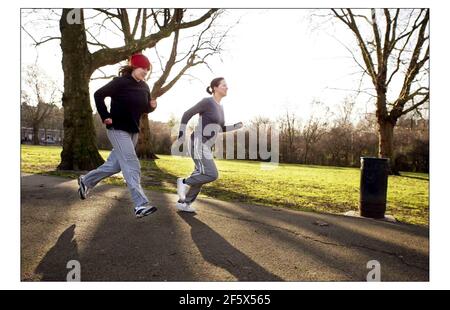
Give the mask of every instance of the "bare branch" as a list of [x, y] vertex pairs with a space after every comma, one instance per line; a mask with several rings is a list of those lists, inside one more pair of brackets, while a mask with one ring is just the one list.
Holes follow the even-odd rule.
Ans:
[[326, 87], [326, 89], [336, 90], [343, 91], [347, 91], [356, 92], [357, 94], [362, 93], [366, 94], [374, 98], [378, 97], [372, 93], [368, 92], [364, 90], [358, 89], [359, 90], [350, 89], [336, 88]]
[[165, 71], [164, 70], [161, 58], [158, 51], [157, 47], [155, 45], [155, 52], [157, 56], [160, 66], [161, 71]]
[[160, 95], [160, 90], [170, 74], [170, 72], [173, 66], [176, 59], [178, 42], [179, 36], [179, 30], [176, 30], [175, 33], [170, 56], [163, 71], [163, 73], [159, 79], [155, 82], [152, 91], [152, 98], [156, 98], [162, 95], [161, 93]]
[[90, 78], [91, 82], [93, 80], [95, 80], [110, 79], [118, 76], [116, 75], [110, 75], [106, 76], [94, 77]]
[[141, 14], [142, 9], [138, 9], [135, 19], [135, 21], [134, 26], [132, 31], [131, 36], [134, 38], [137, 31], [138, 25], [140, 20]]
[[131, 43], [132, 42], [134, 38], [132, 37], [130, 27], [127, 9], [118, 9], [119, 20], [120, 20], [122, 28], [122, 31], [124, 35], [124, 40], [126, 45]]
[[110, 79], [118, 76], [116, 75], [109, 75], [107, 76], [105, 72], [99, 68], [99, 69], [95, 70], [101, 72], [103, 76], [96, 77], [92, 78], [91, 76], [90, 80], [108, 79]]
[[427, 93], [422, 100], [415, 104], [411, 107], [405, 110], [401, 113], [401, 115], [405, 115], [410, 112], [416, 109], [420, 106], [422, 105], [429, 100], [429, 93]]
[[141, 27], [141, 39], [145, 38], [146, 29], [147, 25], [147, 9], [143, 9], [142, 15], [143, 15]]
[[[425, 29], [427, 28], [429, 16], [429, 11], [427, 11], [423, 19], [420, 23], [421, 26], [419, 32], [416, 44], [404, 79], [402, 88], [400, 92], [399, 98], [406, 98], [408, 95], [410, 87], [412, 82], [423, 65], [429, 58], [429, 45], [423, 59], [419, 61], [420, 52], [424, 44], [425, 40]], [[407, 102], [401, 102], [405, 99], [399, 101], [400, 106]]]
[[[62, 38], [60, 37], [46, 37], [42, 38], [41, 40], [43, 41], [38, 41], [22, 26], [21, 25], [21, 29], [27, 33], [30, 38], [34, 41], [34, 46], [36, 47], [42, 44], [52, 40], [58, 40]], [[47, 38], [45, 39], [43, 38]]]
[[103, 29], [111, 33], [120, 38], [123, 36], [113, 31], [108, 27], [107, 28], [104, 24], [106, 20], [110, 20], [119, 30], [121, 28], [119, 27], [108, 17], [106, 18], [105, 18], [101, 24], [99, 23], [95, 23], [93, 24], [99, 26], [99, 32]]
[[179, 29], [181, 29], [190, 28], [198, 25], [202, 23], [209, 18], [216, 12], [219, 10], [217, 9], [210, 9], [209, 11], [202, 16], [196, 20], [189, 22], [180, 24]]
[[387, 87], [390, 83], [395, 74], [399, 71], [400, 65], [402, 62], [402, 55], [405, 50], [406, 46], [409, 41], [409, 36], [408, 38], [404, 43], [404, 44], [400, 50], [399, 49], [399, 53], [396, 58], [397, 58], [396, 68], [394, 70], [391, 74], [386, 84]]
[[332, 36], [335, 40], [341, 44], [350, 54], [357, 65], [365, 72], [370, 76], [371, 75], [367, 73], [367, 69], [359, 62], [354, 54], [354, 52], [342, 42], [338, 39], [336, 37]]
[[36, 43], [35, 45], [36, 47], [49, 41], [54, 40], [59, 40], [62, 38], [60, 37], [50, 37], [42, 41]]
[[[407, 102], [411, 100], [416, 96], [421, 95], [425, 95], [429, 94], [429, 88], [427, 87], [421, 87], [419, 88], [410, 94], [408, 96], [404, 98], [405, 102]], [[425, 91], [427, 92], [420, 92], [422, 91], [426, 90]]]
[[95, 10], [103, 13], [113, 18], [118, 18], [119, 20], [119, 15], [117, 14], [112, 13], [109, 11], [107, 10], [109, 9], [93, 9]]
[[[411, 34], [415, 32], [414, 31], [422, 25], [423, 21], [423, 19], [421, 23], [417, 24], [422, 14], [422, 13], [426, 10], [422, 9], [421, 10], [415, 21], [413, 26], [410, 31], [407, 32], [402, 34], [397, 38], [394, 41], [393, 39], [393, 44], [395, 44], [399, 41], [405, 37], [411, 37]], [[407, 25], [405, 29], [406, 30], [408, 26], [408, 25]]]
[[[349, 9], [347, 9], [347, 14], [343, 12], [343, 15], [339, 15], [336, 10], [332, 9], [332, 10], [338, 18], [344, 22], [355, 35], [357, 39], [358, 43], [360, 47], [364, 62], [365, 62], [366, 68], [375, 86], [377, 86], [377, 82], [376, 78], [377, 74], [375, 71], [372, 59], [365, 43], [354, 19], [352, 11]], [[340, 11], [344, 12], [343, 10]]]
[[372, 25], [371, 21], [366, 17], [367, 16], [361, 15], [353, 14], [354, 17], [358, 17], [364, 19], [371, 27]]
[[162, 27], [159, 23], [157, 18], [157, 14], [159, 13], [155, 13], [155, 12], [152, 8], [151, 10], [152, 12], [151, 16], [153, 17], [155, 25], [157, 25], [160, 30], [162, 29]]
[[97, 42], [93, 42], [87, 41], [88, 44], [96, 46], [101, 46], [103, 48], [108, 49], [111, 48], [106, 45], [102, 43]]
[[99, 42], [96, 38], [96, 37], [92, 35], [90, 31], [87, 29], [85, 29], [88, 34], [96, 41], [94, 42], [87, 41], [87, 43], [93, 45], [97, 46], [101, 46], [101, 47], [109, 49], [111, 47], [108, 47], [108, 46], [104, 44]]
[[391, 52], [389, 48], [391, 43], [390, 42], [391, 24], [392, 22], [390, 14], [389, 9], [384, 9], [385, 19], [386, 23], [386, 27], [385, 31], [383, 49], [383, 55], [382, 59], [383, 65], [386, 68], [384, 72], [383, 71], [384, 76], [383, 78], [385, 79], [387, 75], [387, 69], [388, 61], [390, 53]]
[[35, 43], [36, 45], [38, 43], [36, 39], [22, 26], [21, 25], [22, 31], [23, 29]]
[[115, 18], [113, 18], [110, 16], [106, 16], [105, 20], [102, 22], [104, 23], [104, 21], [108, 20], [122, 33], [123, 31], [123, 29], [118, 25], [117, 24], [114, 19]]
[[[180, 30], [175, 31], [175, 35], [173, 43], [170, 57], [166, 64], [161, 77], [156, 81], [152, 90], [152, 96], [153, 98], [161, 96], [171, 88], [185, 73], [190, 68], [201, 64], [205, 64], [210, 69], [206, 62], [206, 58], [220, 51], [220, 46], [224, 37], [225, 37], [227, 32], [221, 36], [217, 44], [212, 44], [213, 36], [209, 39], [204, 40], [203, 36], [209, 29], [219, 15], [221, 13], [219, 12], [212, 16], [211, 20], [205, 28], [200, 33], [197, 39], [197, 43], [191, 47], [189, 53], [182, 58], [187, 60], [185, 65], [171, 81], [165, 85], [164, 84], [169, 76], [172, 68], [175, 64], [181, 61], [176, 61], [179, 31]], [[210, 51], [201, 57], [197, 54], [201, 51]], [[196, 59], [200, 59], [197, 62]]]
[[377, 57], [378, 67], [378, 74], [380, 74], [383, 64], [383, 60], [382, 62], [383, 57], [381, 47], [381, 41], [376, 18], [376, 11], [375, 9], [371, 9], [372, 21], [372, 26], [374, 34], [375, 40], [376, 53]]
[[179, 9], [175, 9], [173, 16], [168, 25], [158, 32], [145, 37], [145, 39], [133, 40], [121, 47], [108, 49], [99, 50], [92, 54], [92, 70], [105, 65], [117, 63], [118, 61], [126, 59], [133, 53], [148, 48], [154, 47], [158, 41], [159, 41], [163, 38], [170, 36], [170, 34], [178, 29], [182, 29], [199, 25], [212, 16], [213, 13], [218, 10], [213, 8], [199, 18], [193, 21], [186, 23], [181, 23], [180, 18], [183, 10]]

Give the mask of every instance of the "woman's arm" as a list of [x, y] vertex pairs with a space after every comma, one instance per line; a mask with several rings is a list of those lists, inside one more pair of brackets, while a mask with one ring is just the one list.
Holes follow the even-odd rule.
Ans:
[[185, 133], [188, 121], [196, 114], [204, 112], [206, 107], [207, 101], [205, 98], [198, 103], [194, 106], [185, 112], [184, 113], [181, 120], [180, 124], [179, 135], [178, 133], [178, 138], [180, 138], [185, 135], [183, 134]]
[[223, 126], [222, 129], [223, 132], [228, 132], [232, 131], [237, 130], [243, 127], [243, 123], [241, 122], [237, 122], [239, 123], [236, 123], [232, 125]]
[[149, 107], [148, 112], [145, 113], [150, 113], [154, 111], [155, 110], [157, 106], [157, 102], [156, 99], [150, 99], [149, 103]]
[[120, 83], [120, 79], [118, 78], [114, 78], [114, 79], [99, 89], [94, 93], [94, 98], [97, 110], [103, 122], [107, 119], [111, 118], [110, 114], [108, 111], [104, 101], [105, 98], [113, 96], [119, 87]]

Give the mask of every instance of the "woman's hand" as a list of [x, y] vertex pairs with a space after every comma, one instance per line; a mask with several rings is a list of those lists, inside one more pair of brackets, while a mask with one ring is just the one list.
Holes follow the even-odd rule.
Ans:
[[103, 123], [107, 125], [112, 125], [112, 119], [110, 118], [108, 118], [104, 120]]
[[241, 122], [239, 122], [234, 125], [235, 129], [239, 129], [243, 127], [243, 123]]
[[150, 106], [153, 110], [154, 109], [157, 107], [157, 103], [156, 99], [151, 99], [150, 102]]

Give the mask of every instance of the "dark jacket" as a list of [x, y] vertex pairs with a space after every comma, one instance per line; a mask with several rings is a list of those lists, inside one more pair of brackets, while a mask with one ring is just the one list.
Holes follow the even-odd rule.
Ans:
[[[132, 133], [139, 133], [139, 124], [140, 118], [143, 113], [150, 113], [155, 109], [150, 107], [150, 91], [149, 87], [145, 81], [136, 81], [130, 74], [125, 76], [117, 77], [104, 86], [97, 90], [94, 94], [95, 103], [100, 116], [103, 121], [108, 118], [112, 118], [112, 125], [107, 125], [108, 130], [112, 128], [125, 131]], [[104, 101], [106, 97], [111, 97], [111, 107], [109, 113]]]

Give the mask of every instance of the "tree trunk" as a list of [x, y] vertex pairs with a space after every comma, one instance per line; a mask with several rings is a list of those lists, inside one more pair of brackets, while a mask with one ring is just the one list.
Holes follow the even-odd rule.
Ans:
[[35, 125], [33, 125], [33, 145], [39, 145], [39, 126]]
[[92, 72], [91, 65], [91, 55], [88, 50], [84, 25], [83, 11], [81, 9], [81, 23], [68, 24], [67, 17], [71, 10], [64, 8], [60, 21], [62, 58], [62, 64], [64, 75], [64, 91], [62, 99], [62, 103], [64, 110], [64, 130], [63, 149], [61, 155], [61, 162], [57, 168], [61, 170], [90, 170], [96, 168], [104, 162], [98, 151], [96, 140], [89, 94], [89, 83]]
[[304, 163], [306, 165], [307, 165], [307, 161], [309, 149], [308, 145], [306, 145], [305, 148]]
[[140, 123], [140, 129], [138, 141], [136, 148], [136, 151], [137, 155], [140, 159], [151, 160], [158, 159], [158, 157], [153, 153], [152, 148], [150, 137], [150, 132], [148, 114], [144, 114], [141, 116]]
[[399, 175], [399, 171], [395, 165], [394, 156], [394, 148], [393, 144], [394, 130], [395, 124], [388, 120], [381, 120], [378, 122], [379, 140], [379, 158], [389, 158], [390, 170], [389, 174]]

